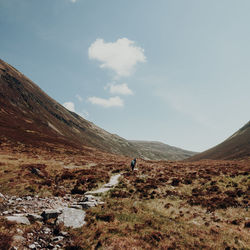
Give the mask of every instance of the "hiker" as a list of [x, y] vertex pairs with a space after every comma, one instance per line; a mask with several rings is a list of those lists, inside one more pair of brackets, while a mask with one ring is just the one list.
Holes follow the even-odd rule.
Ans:
[[131, 166], [132, 172], [134, 170], [136, 163], [136, 158], [134, 158], [131, 162]]

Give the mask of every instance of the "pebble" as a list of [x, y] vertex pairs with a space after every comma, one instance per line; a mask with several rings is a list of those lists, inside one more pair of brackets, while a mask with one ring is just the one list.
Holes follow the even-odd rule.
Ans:
[[48, 233], [51, 232], [51, 229], [46, 227], [47, 228], [42, 229], [45, 230], [43, 231]]
[[61, 234], [60, 235], [64, 236], [64, 237], [68, 236], [68, 232], [63, 231], [59, 233]]
[[34, 244], [30, 244], [29, 247], [31, 249], [35, 249], [36, 247], [36, 245]]
[[62, 236], [57, 236], [51, 239], [55, 242], [61, 241], [65, 238]]
[[26, 239], [22, 236], [18, 235], [14, 235], [16, 236], [13, 236], [13, 240], [16, 242], [24, 242]]
[[33, 199], [32, 198], [31, 196], [27, 196], [26, 199], [27, 200], [29, 201]]
[[17, 230], [17, 233], [22, 234], [23, 232], [21, 229], [17, 228], [16, 232]]

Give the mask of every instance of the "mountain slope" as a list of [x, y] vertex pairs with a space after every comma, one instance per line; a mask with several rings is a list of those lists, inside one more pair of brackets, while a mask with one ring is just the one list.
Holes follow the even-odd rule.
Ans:
[[226, 140], [220, 144], [202, 153], [196, 155], [189, 159], [191, 160], [212, 159], [217, 159], [215, 160], [224, 159], [237, 159], [250, 157], [250, 121], [230, 137]]
[[6, 140], [10, 140], [14, 142], [20, 142], [26, 144], [30, 144], [38, 147], [53, 144], [68, 144], [77, 148], [84, 146], [89, 146], [104, 151], [117, 154], [134, 157], [147, 157], [147, 153], [142, 150], [138, 150], [138, 146], [116, 135], [111, 134], [84, 119], [75, 113], [68, 110], [51, 98], [29, 79], [22, 74], [13, 67], [1, 60], [0, 61], [0, 137], [1, 141]]
[[139, 157], [140, 155], [145, 156], [141, 158], [143, 158], [150, 159], [148, 160], [159, 159], [167, 159], [172, 161], [181, 160], [188, 158], [197, 153], [189, 151], [188, 151], [159, 142], [147, 141], [138, 141], [132, 140], [133, 145], [135, 145], [139, 152]]

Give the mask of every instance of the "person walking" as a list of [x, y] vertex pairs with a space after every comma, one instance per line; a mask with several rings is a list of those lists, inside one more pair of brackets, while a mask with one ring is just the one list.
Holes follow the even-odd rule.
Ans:
[[131, 168], [133, 172], [136, 164], [136, 158], [134, 158], [131, 162]]

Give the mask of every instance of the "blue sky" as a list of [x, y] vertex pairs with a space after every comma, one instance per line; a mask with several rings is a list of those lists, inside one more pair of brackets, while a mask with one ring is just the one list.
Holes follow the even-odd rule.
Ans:
[[207, 1], [193, 0], [126, 0], [44, 0], [40, 1], [30, 0], [0, 0], [0, 58], [14, 66], [37, 84], [53, 98], [108, 131], [129, 139], [161, 141], [174, 146], [196, 151], [203, 151], [223, 141], [249, 120], [250, 94], [250, 14], [250, 0], [211, 0]]

